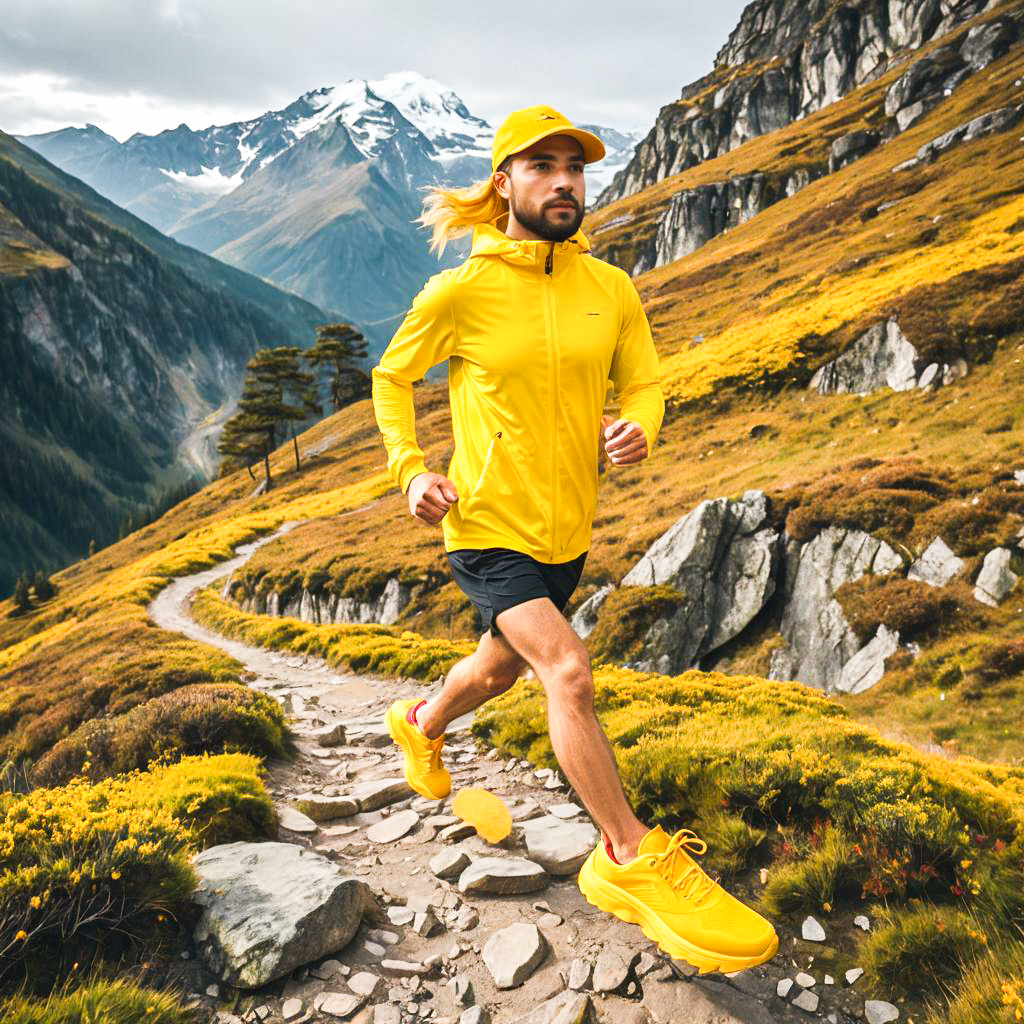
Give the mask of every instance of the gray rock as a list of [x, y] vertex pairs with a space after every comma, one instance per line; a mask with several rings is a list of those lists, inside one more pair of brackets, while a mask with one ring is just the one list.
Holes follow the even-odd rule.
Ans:
[[945, 586], [963, 570], [965, 562], [956, 556], [940, 537], [936, 537], [911, 565], [907, 574], [907, 578], [921, 581], [933, 586]]
[[978, 116], [938, 136], [921, 146], [916, 153], [917, 160], [924, 162], [931, 162], [941, 153], [954, 146], [981, 136], [1007, 130], [1012, 127], [1019, 121], [1024, 110], [1024, 104], [1016, 106], [1008, 106], [992, 110]]
[[472, 824], [464, 821], [459, 821], [441, 829], [436, 836], [438, 840], [445, 843], [456, 843], [477, 834], [476, 829]]
[[852, 985], [865, 973], [863, 968], [858, 967], [856, 968], [851, 968], [845, 972], [845, 978], [847, 985]]
[[351, 993], [331, 992], [323, 992], [314, 997], [313, 1004], [315, 1010], [342, 1019], [350, 1018], [367, 1002], [366, 997]]
[[482, 958], [498, 988], [510, 988], [519, 986], [529, 977], [544, 958], [550, 947], [544, 936], [536, 926], [529, 922], [518, 922], [492, 934], [482, 949]]
[[584, 994], [565, 990], [537, 1006], [524, 1016], [516, 1018], [513, 1024], [599, 1024], [597, 1015], [589, 996]]
[[367, 838], [373, 842], [381, 844], [391, 844], [406, 835], [419, 823], [419, 814], [411, 808], [393, 813], [382, 821], [370, 826], [366, 831]]
[[409, 924], [414, 918], [414, 911], [408, 907], [398, 906], [392, 906], [387, 908], [386, 914], [393, 925], [403, 926]]
[[459, 890], [466, 893], [513, 894], [537, 891], [546, 887], [550, 878], [541, 865], [523, 858], [481, 857], [462, 871], [457, 882]]
[[290, 831], [301, 833], [317, 832], [318, 824], [308, 816], [297, 809], [289, 806], [276, 808], [280, 826]]
[[786, 998], [791, 990], [794, 983], [792, 979], [788, 978], [784, 978], [777, 981], [776, 992], [780, 998]]
[[732, 639], [755, 617], [774, 590], [774, 570], [779, 539], [777, 531], [763, 525], [767, 517], [766, 497], [762, 491], [749, 490], [737, 501], [724, 498], [704, 501], [677, 521], [657, 540], [620, 581], [625, 585], [671, 584], [685, 596], [679, 610], [653, 624], [644, 642], [644, 656], [626, 665], [638, 670], [676, 673], [694, 665], [700, 657]]
[[881, 1000], [866, 1000], [864, 1006], [864, 1014], [867, 1024], [888, 1024], [899, 1019], [900, 1013], [899, 1009], [891, 1003]]
[[295, 805], [296, 809], [317, 823], [321, 823], [339, 818], [349, 817], [359, 812], [359, 807], [356, 801], [348, 797], [338, 796], [328, 796], [316, 794], [309, 794], [297, 799]]
[[576, 817], [582, 813], [583, 809], [573, 802], [557, 804], [552, 805], [547, 808], [548, 813], [556, 817], [567, 820]]
[[567, 986], [576, 991], [591, 987], [594, 965], [590, 959], [576, 958], [571, 962]]
[[380, 1003], [373, 1007], [373, 1024], [401, 1024], [401, 1012], [400, 1008], [392, 1003]]
[[863, 692], [879, 681], [885, 673], [885, 660], [899, 649], [899, 631], [889, 629], [883, 622], [877, 628], [875, 636], [844, 664], [835, 688], [839, 691], [852, 694]]
[[599, 954], [594, 968], [592, 986], [595, 992], [612, 992], [624, 984], [629, 974], [630, 963], [614, 950], [604, 949]]
[[355, 993], [368, 999], [374, 999], [382, 988], [382, 978], [368, 971], [360, 971], [348, 978], [347, 983], [350, 989]]
[[808, 915], [802, 923], [801, 930], [801, 935], [804, 940], [824, 942], [826, 938], [825, 931], [821, 924], [812, 916]]
[[310, 738], [319, 745], [325, 747], [340, 745], [345, 743], [345, 724], [339, 721], [318, 727], [309, 733]]
[[458, 1024], [490, 1024], [491, 1019], [489, 1013], [483, 1008], [479, 1006], [474, 1006], [465, 1010], [458, 1018]]
[[796, 1006], [809, 1013], [813, 1013], [817, 1010], [819, 1002], [819, 996], [811, 991], [804, 989], [796, 995], [792, 1001], [792, 1005]]
[[375, 810], [415, 795], [408, 785], [404, 777], [368, 781], [359, 784], [352, 788], [348, 795], [358, 803], [360, 811], [366, 812]]
[[570, 624], [580, 638], [586, 638], [596, 625], [600, 608], [609, 593], [615, 589], [615, 585], [610, 583], [601, 587], [577, 608], [571, 617]]
[[812, 988], [816, 983], [815, 978], [806, 972], [798, 972], [795, 978], [796, 984], [804, 988]]
[[982, 567], [975, 581], [974, 597], [982, 603], [995, 607], [1014, 589], [1020, 577], [1010, 569], [1012, 554], [1009, 548], [994, 548], [986, 554]]
[[286, 1022], [292, 1021], [302, 1013], [304, 1009], [303, 1000], [293, 997], [284, 1000], [281, 1011], [282, 1018]]
[[210, 847], [191, 859], [199, 881], [192, 899], [203, 908], [194, 936], [197, 947], [211, 970], [227, 983], [240, 988], [257, 988], [300, 966], [343, 947], [353, 938], [366, 911], [382, 914], [365, 882], [348, 875], [324, 855], [288, 842], [237, 842]]
[[897, 391], [912, 390], [917, 384], [916, 364], [918, 359], [918, 351], [903, 334], [896, 319], [891, 318], [885, 322], [874, 324], [837, 358], [821, 366], [810, 379], [809, 387], [821, 394], [866, 393], [885, 387]]
[[563, 876], [576, 874], [600, 838], [597, 830], [586, 821], [569, 822], [548, 814], [525, 822], [521, 824], [529, 857], [552, 875]]
[[783, 609], [781, 630], [788, 646], [775, 654], [767, 677], [774, 679], [795, 679], [828, 691], [835, 690], [845, 664], [861, 649], [834, 594], [842, 583], [857, 579], [868, 571], [878, 575], [902, 568], [902, 560], [889, 545], [862, 531], [828, 526], [809, 542], [801, 544], [791, 539], [787, 541], [785, 554], [786, 576], [783, 588]]
[[868, 931], [870, 927], [869, 919], [864, 915], [856, 915], [853, 920], [853, 925], [860, 928], [865, 931]]
[[471, 863], [471, 859], [465, 851], [459, 848], [443, 849], [429, 861], [429, 869], [439, 878], [450, 879], [457, 877]]

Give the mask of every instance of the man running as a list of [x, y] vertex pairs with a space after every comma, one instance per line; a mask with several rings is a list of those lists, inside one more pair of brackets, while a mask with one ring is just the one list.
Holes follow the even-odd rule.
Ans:
[[[433, 249], [443, 251], [447, 239], [473, 230], [470, 256], [460, 265], [429, 277], [372, 374], [374, 410], [388, 454], [388, 467], [417, 521], [441, 528], [452, 576], [480, 613], [484, 631], [476, 650], [453, 666], [435, 695], [395, 701], [385, 715], [389, 733], [405, 752], [405, 775], [412, 790], [434, 800], [449, 795], [452, 782], [440, 759], [447, 724], [511, 687], [529, 665], [545, 689], [550, 739], [559, 765], [603, 835], [579, 873], [578, 887], [592, 904], [640, 927], [668, 953], [705, 971], [748, 968], [773, 956], [779, 943], [772, 925], [709, 878], [687, 851], [703, 853], [707, 845], [688, 828], [672, 834], [640, 822], [624, 794], [614, 755], [594, 711], [594, 684], [587, 650], [562, 613], [582, 574], [596, 509], [601, 445], [613, 466], [633, 465], [650, 456], [665, 413], [657, 355], [640, 297], [627, 272], [594, 257], [580, 227], [584, 214], [584, 164], [604, 158], [603, 142], [546, 105], [510, 113], [493, 139], [491, 177], [464, 189], [433, 188], [422, 222], [433, 226]], [[429, 470], [415, 436], [412, 384], [445, 359], [449, 361], [449, 390], [455, 446], [446, 475]], [[609, 380], [622, 410], [618, 420], [603, 415]]]

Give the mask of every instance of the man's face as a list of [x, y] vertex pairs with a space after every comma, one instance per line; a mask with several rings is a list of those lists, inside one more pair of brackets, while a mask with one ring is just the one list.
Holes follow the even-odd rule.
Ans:
[[567, 135], [553, 135], [539, 141], [513, 157], [510, 174], [496, 171], [495, 182], [499, 192], [509, 200], [511, 214], [524, 229], [545, 240], [563, 241], [578, 231], [584, 216], [584, 162], [582, 148], [578, 141]]

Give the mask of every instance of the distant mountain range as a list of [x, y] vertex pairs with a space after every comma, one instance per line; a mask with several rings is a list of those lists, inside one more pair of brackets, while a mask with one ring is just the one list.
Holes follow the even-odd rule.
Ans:
[[[370, 338], [372, 355], [383, 350], [424, 279], [442, 267], [456, 265], [468, 252], [469, 239], [459, 239], [439, 262], [427, 251], [428, 232], [412, 222], [422, 211], [423, 185], [438, 183], [461, 186], [488, 176], [494, 127], [470, 113], [463, 101], [442, 83], [413, 71], [400, 71], [372, 81], [357, 79], [305, 93], [286, 107], [246, 121], [194, 131], [184, 124], [151, 136], [138, 133], [121, 143], [94, 125], [16, 138], [169, 236], [288, 289], [318, 305], [345, 310]], [[587, 199], [590, 206], [629, 160], [640, 136], [586, 124], [606, 142], [607, 157], [587, 172]]]

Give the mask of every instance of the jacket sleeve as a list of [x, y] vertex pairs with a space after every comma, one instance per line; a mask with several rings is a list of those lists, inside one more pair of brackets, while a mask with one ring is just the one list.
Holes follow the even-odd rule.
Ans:
[[413, 382], [422, 378], [431, 367], [442, 362], [454, 353], [456, 341], [448, 275], [442, 272], [430, 277], [415, 297], [402, 322], [376, 366], [371, 371], [374, 413], [388, 453], [387, 468], [402, 492], [406, 493], [413, 477], [427, 470], [422, 450], [416, 440]]
[[665, 403], [660, 381], [660, 363], [654, 344], [649, 323], [639, 295], [633, 282], [627, 277], [624, 286], [624, 305], [619, 337], [609, 373], [614, 389], [614, 397], [621, 405], [621, 418], [638, 422], [646, 436], [649, 454], [653, 453], [653, 447], [660, 431], [665, 409]]

